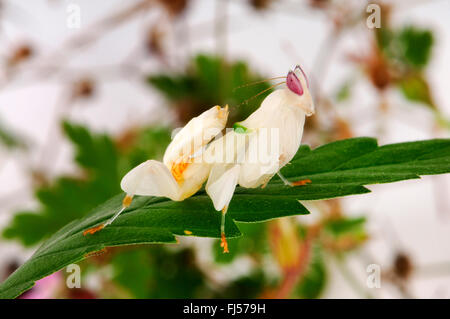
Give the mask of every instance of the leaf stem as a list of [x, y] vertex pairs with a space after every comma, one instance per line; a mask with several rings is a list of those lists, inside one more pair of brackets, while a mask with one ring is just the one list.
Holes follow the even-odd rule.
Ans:
[[342, 275], [352, 289], [358, 294], [364, 297], [364, 298], [373, 299], [374, 297], [373, 295], [368, 292], [367, 291], [354, 276], [352, 271], [349, 269], [347, 264], [340, 258], [335, 256], [334, 258], [339, 271], [340, 271]]

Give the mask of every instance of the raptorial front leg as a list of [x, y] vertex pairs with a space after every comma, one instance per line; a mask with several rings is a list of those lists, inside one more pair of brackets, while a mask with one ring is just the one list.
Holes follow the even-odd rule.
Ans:
[[311, 183], [311, 181], [310, 179], [306, 179], [297, 181], [291, 182], [286, 178], [279, 172], [277, 172], [277, 174], [281, 180], [282, 180], [284, 184], [291, 187], [300, 186], [302, 186]]

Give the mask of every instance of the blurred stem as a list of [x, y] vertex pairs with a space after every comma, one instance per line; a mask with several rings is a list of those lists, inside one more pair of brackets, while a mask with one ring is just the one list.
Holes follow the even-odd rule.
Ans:
[[290, 296], [293, 289], [297, 283], [304, 275], [306, 271], [311, 256], [312, 244], [311, 245], [312, 239], [306, 239], [303, 246], [302, 245], [302, 250], [300, 256], [301, 259], [298, 267], [287, 272], [286, 272], [282, 282], [273, 295], [272, 298], [277, 299], [284, 299]]
[[216, 44], [217, 54], [223, 57], [226, 61], [227, 51], [227, 18], [228, 20], [227, 12], [228, 0], [216, 0], [215, 15], [215, 30]]
[[300, 247], [300, 254], [299, 252], [298, 262], [295, 267], [289, 267], [288, 269], [284, 269], [284, 277], [280, 285], [273, 291], [262, 296], [266, 298], [281, 299], [288, 298], [291, 294], [292, 291], [298, 282], [302, 279], [305, 274], [312, 255], [312, 245], [314, 240], [316, 239], [320, 232], [320, 225], [313, 225], [308, 228], [307, 234], [305, 239]]
[[374, 297], [369, 293], [366, 290], [355, 277], [352, 272], [348, 267], [345, 261], [341, 260], [343, 259], [335, 256], [336, 265], [344, 278], [348, 283], [351, 288], [359, 295], [363, 296], [364, 298], [373, 299]]
[[378, 113], [377, 130], [377, 135], [379, 138], [383, 138], [386, 134], [386, 124], [388, 120], [389, 116], [389, 102], [386, 95], [384, 91], [379, 91]]
[[61, 143], [60, 139], [62, 134], [60, 129], [60, 125], [64, 117], [68, 116], [71, 109], [70, 107], [73, 106], [74, 99], [72, 95], [64, 88], [60, 95], [55, 103], [55, 109], [53, 115], [54, 119], [49, 128], [47, 132], [46, 137], [39, 156], [37, 166], [39, 170], [46, 166], [51, 166], [47, 168], [47, 173], [49, 173], [49, 170], [54, 167], [58, 154], [60, 149]]
[[314, 75], [316, 90], [319, 83], [323, 83], [326, 76], [326, 71], [327, 71], [331, 61], [331, 55], [335, 52], [334, 48], [335, 48], [338, 42], [341, 31], [341, 29], [334, 27], [325, 39], [320, 47], [317, 56], [313, 64], [313, 70], [312, 74]]
[[438, 176], [433, 176], [432, 180], [432, 186], [434, 190], [433, 194], [435, 198], [435, 208], [437, 213], [439, 217], [449, 218], [450, 209], [448, 199], [448, 184], [447, 181], [449, 180]]
[[436, 109], [432, 109], [432, 110], [434, 114], [436, 123], [439, 128], [447, 130], [450, 130], [450, 120], [446, 118], [444, 114], [438, 110]]
[[397, 276], [394, 276], [390, 278], [390, 281], [394, 287], [395, 287], [402, 298], [407, 299], [414, 299], [414, 296], [409, 292], [407, 287], [406, 284], [407, 282]]
[[[19, 73], [31, 73], [32, 80], [40, 81], [44, 78], [48, 78], [52, 75], [57, 74], [66, 61], [73, 57], [77, 51], [96, 43], [98, 39], [115, 29], [117, 27], [133, 18], [139, 13], [146, 10], [155, 4], [156, 0], [142, 0], [108, 16], [88, 26], [83, 28], [87, 32], [78, 33], [64, 42], [60, 47], [53, 52], [47, 55], [34, 60], [33, 64], [24, 68], [15, 69], [4, 79], [0, 83], [0, 88], [10, 84]], [[49, 65], [55, 66], [49, 68]]]
[[418, 267], [417, 268], [415, 272], [418, 276], [421, 276], [431, 278], [443, 276], [450, 276], [450, 261], [448, 262], [442, 262], [434, 263]]
[[185, 53], [189, 58], [191, 55], [191, 42], [190, 33], [189, 20], [186, 14], [179, 19], [182, 26], [181, 31], [179, 35], [183, 40], [182, 39], [184, 46]]

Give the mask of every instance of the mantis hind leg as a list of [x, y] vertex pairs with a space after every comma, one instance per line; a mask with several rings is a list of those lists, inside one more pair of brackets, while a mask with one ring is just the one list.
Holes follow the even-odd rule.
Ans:
[[127, 194], [124, 198], [122, 202], [122, 208], [108, 220], [106, 222], [96, 226], [88, 229], [83, 232], [84, 237], [88, 234], [94, 234], [109, 225], [128, 207], [129, 207], [132, 201], [132, 195]]
[[291, 182], [286, 178], [279, 172], [277, 172], [277, 174], [281, 180], [282, 180], [284, 184], [291, 187], [300, 186], [302, 186], [311, 183], [311, 181], [310, 179], [306, 179], [297, 181]]
[[226, 241], [225, 228], [225, 217], [228, 207], [229, 206], [225, 206], [222, 210], [221, 223], [221, 244], [220, 244], [223, 249], [223, 253], [229, 253], [227, 239]]
[[208, 180], [206, 187], [206, 191], [212, 200], [216, 210], [222, 212], [220, 229], [221, 233], [221, 247], [223, 247], [223, 253], [229, 253], [225, 232], [225, 215], [228, 209], [229, 202], [230, 202], [234, 192], [238, 180], [240, 169], [240, 165], [228, 165], [232, 167], [220, 166], [214, 166], [211, 171]]

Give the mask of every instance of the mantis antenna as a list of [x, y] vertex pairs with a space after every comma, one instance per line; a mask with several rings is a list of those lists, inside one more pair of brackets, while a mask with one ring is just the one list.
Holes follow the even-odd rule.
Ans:
[[257, 94], [242, 102], [238, 105], [238, 106], [248, 102], [249, 101], [253, 99], [267, 91], [273, 88], [282, 84], [287, 83], [284, 81], [273, 85], [266, 89], [265, 89]]
[[249, 83], [239, 86], [236, 87], [232, 90], [234, 91], [240, 88], [246, 87], [262, 83], [272, 80], [279, 79], [283, 79], [287, 77], [285, 76], [278, 76], [280, 77], [275, 77], [266, 79], [259, 81]]

